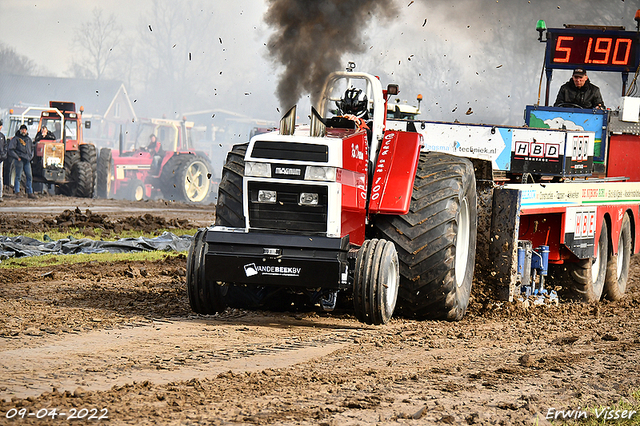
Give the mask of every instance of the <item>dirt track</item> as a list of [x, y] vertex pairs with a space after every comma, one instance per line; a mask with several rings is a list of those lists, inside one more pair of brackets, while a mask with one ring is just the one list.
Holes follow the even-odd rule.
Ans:
[[[526, 309], [516, 304], [497, 303], [480, 293], [475, 293], [467, 316], [460, 323], [408, 321], [399, 317], [384, 327], [363, 326], [348, 312], [321, 313], [311, 312], [272, 313], [231, 310], [216, 316], [192, 315], [185, 295], [185, 256], [158, 262], [46, 266], [26, 270], [0, 271], [0, 401], [0, 425], [11, 408], [26, 408], [31, 412], [55, 408], [68, 414], [71, 409], [106, 409], [112, 424], [476, 424], [533, 424], [537, 413], [543, 420], [550, 409], [564, 410], [615, 403], [640, 387], [637, 365], [640, 358], [640, 295], [638, 258], [633, 257], [632, 278], [627, 299], [590, 306], [563, 302], [559, 305]], [[24, 218], [34, 227], [61, 214], [59, 199], [19, 200], [0, 204], [1, 218], [10, 218], [5, 208], [30, 207]], [[146, 212], [168, 221], [196, 217], [189, 226], [204, 226], [212, 220], [211, 207], [198, 209], [168, 204]], [[151, 204], [104, 201], [95, 205], [77, 205], [83, 213], [87, 207], [111, 223]], [[65, 424], [67, 418], [37, 420], [34, 415], [14, 424]], [[73, 210], [75, 199], [63, 201]]]

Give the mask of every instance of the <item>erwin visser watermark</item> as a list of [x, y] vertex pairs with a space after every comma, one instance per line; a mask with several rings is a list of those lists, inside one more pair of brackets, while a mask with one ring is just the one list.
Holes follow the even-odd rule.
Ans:
[[630, 419], [638, 414], [636, 410], [618, 409], [613, 409], [610, 407], [596, 408], [591, 411], [582, 410], [579, 406], [577, 410], [559, 410], [555, 408], [548, 408], [547, 413], [545, 418], [548, 420], [566, 420], [575, 419], [573, 420], [584, 419], [594, 417], [600, 420], [609, 420]]

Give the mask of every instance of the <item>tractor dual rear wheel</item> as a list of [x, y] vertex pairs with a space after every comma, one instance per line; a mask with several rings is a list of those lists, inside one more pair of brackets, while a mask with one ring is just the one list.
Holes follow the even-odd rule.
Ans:
[[477, 235], [477, 200], [474, 168], [471, 162], [464, 158], [429, 151], [420, 155], [409, 212], [401, 216], [379, 216], [375, 224], [377, 236], [395, 243], [398, 253], [401, 279], [398, 295], [398, 309], [403, 315], [419, 319], [432, 318], [452, 320], [461, 320], [468, 307], [474, 270]]

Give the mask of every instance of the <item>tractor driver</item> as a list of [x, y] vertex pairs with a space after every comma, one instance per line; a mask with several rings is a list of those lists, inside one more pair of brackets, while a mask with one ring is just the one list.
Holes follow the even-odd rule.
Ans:
[[39, 130], [34, 139], [34, 142], [38, 142], [40, 140], [55, 140], [55, 136], [50, 132], [48, 130], [46, 126], [41, 126], [43, 127]]
[[366, 130], [369, 141], [371, 140], [371, 129], [366, 120], [369, 120], [368, 102], [366, 94], [361, 96], [363, 90], [353, 87], [346, 90], [343, 98], [335, 102], [340, 116], [352, 121], [355, 122], [355, 129], [364, 129]]
[[162, 151], [162, 147], [161, 143], [157, 140], [157, 138], [155, 134], [151, 134], [149, 138], [149, 143], [147, 147], [144, 149], [154, 154], [158, 154]]
[[601, 93], [599, 87], [591, 83], [584, 68], [577, 68], [574, 71], [571, 79], [560, 87], [554, 107], [563, 106], [576, 106], [581, 108], [590, 109], [596, 108], [601, 109], [605, 108]]
[[341, 115], [345, 117], [352, 118], [348, 116], [355, 116], [355, 118], [360, 118], [364, 120], [368, 119], [368, 103], [366, 94], [361, 97], [362, 90], [353, 87], [346, 90], [343, 98], [336, 102], [336, 106], [337, 106]]
[[162, 161], [164, 154], [161, 143], [157, 139], [156, 134], [151, 134], [149, 138], [150, 141], [148, 146], [144, 149], [151, 153], [152, 157], [152, 163], [150, 169], [150, 173], [155, 176], [159, 174]]

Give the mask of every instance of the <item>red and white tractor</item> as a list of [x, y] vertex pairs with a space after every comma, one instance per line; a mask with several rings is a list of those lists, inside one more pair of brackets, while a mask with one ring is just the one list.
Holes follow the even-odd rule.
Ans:
[[397, 85], [390, 85], [384, 91], [378, 78], [365, 73], [346, 71], [331, 74], [325, 84], [317, 110], [313, 107], [311, 125], [306, 127], [295, 127], [295, 106], [281, 121], [279, 132], [257, 135], [247, 144], [235, 145], [228, 155], [219, 187], [215, 226], [198, 231], [189, 253], [187, 285], [191, 307], [198, 313], [216, 313], [228, 306], [286, 309], [302, 301], [332, 311], [339, 299], [351, 299], [357, 317], [366, 323], [381, 324], [389, 320], [397, 304], [405, 315], [420, 318], [432, 317], [458, 319], [463, 316], [468, 305], [474, 266], [476, 226], [476, 191], [473, 165], [467, 159], [439, 153], [421, 153], [422, 136], [416, 132], [386, 129], [387, 100], [398, 93]]

